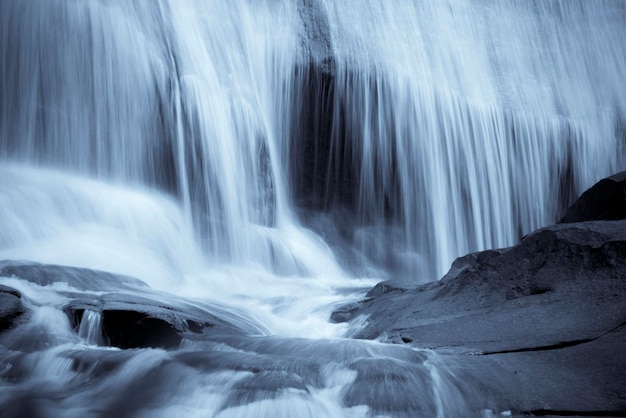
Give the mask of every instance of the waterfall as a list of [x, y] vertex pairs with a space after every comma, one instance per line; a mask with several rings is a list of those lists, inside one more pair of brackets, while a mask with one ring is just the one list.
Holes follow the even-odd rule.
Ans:
[[8, 302], [9, 326], [0, 330], [0, 408], [6, 416], [441, 416], [511, 416], [508, 388], [530, 393], [516, 384], [518, 376], [482, 362], [483, 357], [414, 348], [412, 339], [390, 334], [395, 344], [350, 339], [369, 318], [364, 314], [347, 323], [331, 323], [331, 313], [355, 312], [369, 288], [386, 279], [413, 285], [441, 279], [455, 258], [474, 251], [514, 245], [524, 234], [557, 221], [578, 194], [601, 178], [626, 168], [626, 0], [0, 0], [0, 297]]
[[78, 332], [78, 336], [88, 344], [99, 345], [104, 345], [105, 339], [102, 328], [102, 316], [100, 312], [86, 309], [83, 313], [82, 319], [79, 326]]
[[365, 1], [356, 10], [351, 2], [324, 2], [332, 48], [333, 75], [324, 85], [331, 91], [318, 103], [325, 131], [313, 134], [319, 150], [312, 155], [310, 144], [301, 145], [300, 155], [317, 171], [304, 179], [305, 194], [313, 194], [317, 208], [328, 210], [345, 207], [358, 218], [348, 240], [396, 274], [428, 281], [441, 277], [455, 257], [468, 252], [511, 245], [528, 232], [557, 220], [575, 197], [600, 178], [624, 167], [624, 99], [620, 92], [626, 65], [623, 51], [614, 47], [624, 42], [624, 2], [548, 1], [491, 1], [397, 2]]
[[[350, 1], [156, 1], [152, 2], [35, 0], [0, 3], [0, 60], [1, 64], [0, 155], [5, 164], [2, 188], [9, 203], [19, 192], [11, 178], [20, 184], [41, 167], [63, 173], [67, 185], [85, 177], [115, 186], [158, 195], [156, 205], [175, 205], [175, 222], [185, 252], [201, 264], [255, 265], [278, 276], [352, 276], [405, 277], [415, 283], [441, 278], [455, 257], [481, 249], [508, 246], [533, 229], [554, 222], [577, 194], [601, 177], [625, 167], [624, 132], [625, 99], [620, 94], [626, 59], [620, 47], [626, 38], [624, 1], [459, 1], [429, 2], [368, 0], [356, 9]], [[41, 175], [38, 192], [29, 194], [33, 210], [22, 212], [13, 208], [1, 231], [4, 255], [39, 258], [28, 245], [51, 239], [70, 217], [86, 218], [93, 225], [111, 225], [104, 214], [67, 209], [86, 197], [43, 197], [61, 177]], [[120, 221], [117, 231], [141, 242], [150, 242], [148, 229]], [[172, 272], [190, 273], [178, 260], [164, 237], [158, 255], [167, 254]], [[30, 224], [37, 211], [58, 213], [49, 223]], [[131, 205], [119, 214], [125, 220], [140, 218], [141, 208]], [[107, 204], [104, 195], [91, 194], [89, 208]]]
[[[284, 176], [277, 150], [277, 139], [283, 135], [281, 123], [289, 92], [282, 77], [290, 72], [297, 57], [297, 21], [291, 6], [271, 7], [272, 2], [229, 5], [205, 4], [197, 14], [195, 2], [161, 2], [149, 4], [127, 4], [123, 2], [88, 2], [38, 1], [23, 5], [3, 3], [2, 63], [17, 63], [5, 66], [1, 93], [6, 105], [0, 117], [2, 157], [9, 160], [40, 164], [130, 185], [145, 185], [165, 191], [179, 200], [188, 229], [211, 260], [238, 263], [251, 261], [283, 274], [304, 274], [317, 271], [317, 265], [307, 265], [306, 255], [293, 255], [290, 240], [308, 241], [307, 235], [297, 231], [287, 238], [273, 231], [291, 227], [293, 222], [285, 193]], [[278, 21], [281, 31], [271, 30]], [[323, 251], [308, 249], [324, 257]]]

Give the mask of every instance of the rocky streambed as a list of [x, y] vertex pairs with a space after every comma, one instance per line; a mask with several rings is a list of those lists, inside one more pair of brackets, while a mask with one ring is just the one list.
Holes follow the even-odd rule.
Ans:
[[[377, 284], [362, 301], [333, 312], [332, 320], [365, 324], [355, 334], [356, 338], [372, 339], [447, 352], [463, 365], [466, 371], [482, 382], [494, 382], [512, 410], [535, 415], [580, 416], [626, 416], [626, 268], [626, 173], [621, 173], [601, 181], [582, 195], [568, 210], [560, 223], [536, 231], [526, 236], [516, 246], [469, 254], [456, 260], [449, 271], [440, 281], [410, 288], [391, 281]], [[498, 379], [492, 380], [493, 370], [498, 370]]]
[[197, 416], [481, 416], [626, 416], [626, 173], [603, 180], [580, 197], [558, 224], [530, 233], [513, 247], [470, 254], [456, 260], [449, 272], [439, 281], [411, 288], [394, 281], [378, 283], [362, 301], [336, 309], [330, 320], [351, 323], [351, 338], [333, 339], [274, 337], [252, 318], [227, 307], [155, 291], [137, 279], [92, 270], [5, 260], [0, 267], [0, 416], [170, 416], [182, 413]]

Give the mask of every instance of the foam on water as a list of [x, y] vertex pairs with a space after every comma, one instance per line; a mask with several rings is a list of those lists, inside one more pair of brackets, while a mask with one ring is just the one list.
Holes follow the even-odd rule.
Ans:
[[287, 235], [266, 227], [260, 232], [259, 251], [266, 251], [265, 240], [272, 240], [272, 255], [289, 275], [279, 275], [262, 264], [252, 261], [243, 264], [215, 263], [210, 256], [205, 256], [194, 236], [185, 234], [191, 229], [186, 224], [181, 206], [166, 195], [150, 191], [123, 187], [48, 170], [34, 169], [26, 166], [6, 165], [0, 168], [0, 173], [7, 181], [0, 186], [1, 215], [6, 224], [0, 236], [0, 258], [32, 261], [97, 269], [140, 278], [154, 288], [185, 296], [204, 299], [247, 312], [275, 334], [316, 337], [338, 335], [345, 331], [345, 325], [329, 324], [327, 319], [334, 307], [359, 297], [363, 289], [376, 284], [374, 280], [351, 280], [343, 274], [326, 245], [313, 233], [293, 227]]

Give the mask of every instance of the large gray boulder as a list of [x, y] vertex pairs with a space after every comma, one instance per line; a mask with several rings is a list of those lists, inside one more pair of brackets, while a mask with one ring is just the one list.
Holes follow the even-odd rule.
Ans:
[[599, 221], [547, 227], [527, 236], [516, 246], [506, 249], [492, 250], [471, 254], [456, 260], [448, 274], [439, 281], [411, 289], [401, 289], [386, 285], [379, 285], [371, 291], [369, 299], [343, 308], [332, 316], [337, 320], [351, 320], [364, 314], [368, 317], [367, 325], [356, 335], [360, 338], [384, 338], [393, 342], [409, 341], [413, 344], [425, 347], [462, 347], [468, 351], [489, 352], [561, 345], [595, 338], [625, 323], [626, 315], [626, 221], [603, 222]]
[[440, 281], [411, 288], [400, 288], [392, 282], [381, 282], [369, 292], [365, 300], [343, 307], [330, 317], [337, 322], [352, 321], [365, 324], [356, 334], [357, 338], [374, 339], [421, 348], [431, 348], [446, 354], [445, 361], [454, 366], [461, 377], [490, 393], [498, 393], [493, 410], [513, 410], [513, 415], [562, 416], [626, 416], [626, 377], [621, 371], [626, 368], [626, 208], [625, 199], [626, 173], [620, 173], [598, 183], [582, 195], [570, 208], [560, 224], [540, 229], [526, 236], [516, 246], [469, 254], [456, 260], [449, 271]]

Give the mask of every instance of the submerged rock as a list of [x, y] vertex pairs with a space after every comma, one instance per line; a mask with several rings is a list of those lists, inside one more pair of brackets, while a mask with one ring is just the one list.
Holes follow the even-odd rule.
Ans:
[[141, 280], [131, 277], [99, 271], [83, 268], [44, 264], [22, 261], [5, 260], [0, 262], [0, 276], [9, 277], [14, 277], [44, 286], [50, 285], [54, 283], [66, 283], [77, 290], [92, 291], [131, 289], [143, 288], [147, 289], [148, 285]]

